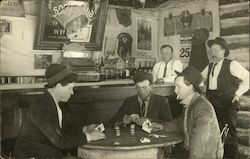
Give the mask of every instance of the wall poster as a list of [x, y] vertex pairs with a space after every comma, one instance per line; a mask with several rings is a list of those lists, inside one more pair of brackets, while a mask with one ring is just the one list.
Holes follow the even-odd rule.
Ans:
[[205, 28], [209, 30], [210, 31], [212, 31], [213, 27], [212, 16], [212, 12], [210, 11], [205, 12], [197, 13], [192, 14], [190, 11], [186, 10], [185, 10], [178, 16], [172, 16], [172, 13], [169, 13], [169, 16], [165, 18], [164, 19], [164, 36], [176, 35], [187, 34], [191, 34], [197, 29], [201, 28]]
[[102, 46], [103, 39], [106, 20], [108, 3], [108, 0], [98, 1], [92, 1], [93, 5], [87, 0], [45, 0], [41, 2], [40, 18], [38, 24], [35, 44], [34, 49], [48, 49], [46, 50], [55, 49], [61, 49], [63, 44], [74, 42], [84, 43], [86, 50], [101, 50]]
[[136, 47], [138, 51], [142, 50], [147, 51], [152, 51], [152, 20], [144, 19], [137, 19], [136, 28], [137, 28], [137, 43], [136, 41], [137, 46]]

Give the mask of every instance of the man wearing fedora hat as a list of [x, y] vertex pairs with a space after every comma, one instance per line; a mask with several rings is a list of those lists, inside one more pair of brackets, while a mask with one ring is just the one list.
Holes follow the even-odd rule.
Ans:
[[237, 158], [237, 135], [236, 131], [237, 121], [237, 115], [239, 106], [238, 103], [240, 96], [246, 92], [249, 88], [249, 72], [237, 62], [233, 60], [233, 61], [225, 58], [229, 56], [229, 50], [226, 41], [220, 37], [216, 38], [207, 42], [210, 49], [210, 53], [212, 58], [212, 62], [202, 71], [202, 74], [207, 83], [206, 90], [206, 94], [208, 98], [213, 105], [215, 109], [221, 129], [227, 124], [229, 125], [229, 132], [224, 146], [225, 150], [224, 155], [225, 158]]
[[163, 123], [164, 124], [153, 123], [153, 130], [162, 130], [168, 132], [184, 132], [184, 148], [182, 152], [176, 155], [183, 155], [175, 157], [182, 158], [222, 158], [223, 154], [223, 147], [220, 136], [220, 131], [216, 115], [213, 107], [211, 103], [204, 97], [199, 93], [203, 90], [201, 88], [203, 84], [202, 80], [202, 76], [200, 72], [195, 68], [189, 65], [182, 73], [178, 72], [174, 82], [175, 86], [175, 93], [177, 94], [177, 98], [181, 100], [184, 110], [180, 117], [177, 118], [172, 121]]
[[45, 87], [46, 87], [45, 93], [39, 97], [32, 103], [26, 116], [23, 122], [22, 127], [19, 134], [15, 144], [14, 151], [14, 156], [18, 158], [29, 158], [33, 157], [38, 158], [67, 158], [68, 153], [67, 150], [77, 146], [82, 145], [88, 141], [98, 140], [106, 137], [102, 132], [95, 130], [96, 125], [94, 124], [85, 127], [81, 130], [72, 132], [70, 132], [74, 130], [67, 130], [64, 128], [62, 111], [60, 106], [60, 102], [67, 102], [74, 93], [73, 91], [76, 74], [71, 72], [70, 68], [60, 64], [51, 64], [47, 69], [45, 73], [46, 78], [48, 83]]

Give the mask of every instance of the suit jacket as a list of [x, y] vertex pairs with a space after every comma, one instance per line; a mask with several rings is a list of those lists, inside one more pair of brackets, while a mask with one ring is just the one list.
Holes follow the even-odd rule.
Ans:
[[42, 158], [60, 158], [66, 155], [66, 150], [76, 146], [84, 144], [86, 141], [86, 137], [81, 130], [75, 131], [77, 130], [67, 130], [67, 131], [59, 126], [58, 117], [55, 103], [50, 93], [46, 91], [45, 93], [33, 102], [24, 121], [21, 129], [15, 144], [14, 151], [14, 157], [27, 158], [31, 157]]
[[[167, 98], [162, 96], [151, 94], [148, 105], [148, 109], [146, 117], [147, 117], [152, 121], [157, 122], [161, 122], [168, 121], [172, 120], [171, 109], [170, 111], [169, 103]], [[140, 104], [138, 100], [138, 96], [136, 95], [126, 98], [119, 110], [110, 120], [108, 123], [109, 126], [113, 126], [117, 121], [122, 121], [125, 114], [129, 115], [133, 114], [137, 114], [140, 115]]]
[[[221, 140], [219, 127], [216, 115], [212, 105], [209, 101], [197, 93], [196, 93], [192, 99], [188, 109], [187, 118], [187, 130], [189, 138], [189, 150], [190, 158], [223, 158], [223, 146]], [[164, 123], [163, 122], [164, 130], [168, 132], [175, 131], [179, 131], [184, 132], [183, 128], [184, 118], [184, 111], [181, 116], [172, 121]]]

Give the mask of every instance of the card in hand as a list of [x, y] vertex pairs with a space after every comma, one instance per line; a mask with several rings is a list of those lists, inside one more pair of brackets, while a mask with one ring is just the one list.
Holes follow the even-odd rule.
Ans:
[[152, 123], [148, 120], [146, 120], [142, 125], [142, 130], [147, 131], [145, 132], [151, 133], [152, 129]]
[[95, 130], [102, 132], [106, 129], [105, 128], [102, 122], [101, 124], [96, 127]]

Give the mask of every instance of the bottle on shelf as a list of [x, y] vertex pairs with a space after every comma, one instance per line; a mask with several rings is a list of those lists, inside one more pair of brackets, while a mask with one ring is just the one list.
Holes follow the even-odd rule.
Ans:
[[141, 69], [143, 69], [141, 64], [141, 60], [139, 63], [138, 71], [144, 71]]
[[147, 60], [145, 60], [144, 63], [143, 70], [144, 72], [148, 72], [148, 67]]
[[110, 74], [111, 76], [110, 71], [110, 64], [106, 62], [105, 65], [105, 77], [106, 81], [108, 79], [110, 79]]
[[129, 65], [128, 60], [126, 60], [125, 65], [125, 78], [128, 79], [130, 78], [130, 69]]
[[115, 69], [114, 65], [116, 65], [112, 62], [111, 61], [110, 68], [110, 79], [115, 79], [115, 70], [113, 69]]
[[100, 79], [101, 81], [105, 81], [106, 79], [106, 75], [104, 61], [102, 56], [101, 58], [101, 62], [99, 67], [100, 73]]

